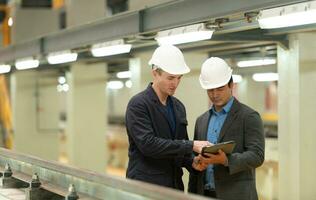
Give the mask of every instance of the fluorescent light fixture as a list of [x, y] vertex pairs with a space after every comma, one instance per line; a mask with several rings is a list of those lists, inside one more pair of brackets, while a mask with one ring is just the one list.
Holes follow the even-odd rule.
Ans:
[[125, 86], [128, 88], [131, 88], [132, 86], [132, 82], [133, 81], [129, 80], [125, 82]]
[[107, 88], [112, 89], [112, 90], [119, 89], [123, 88], [124, 85], [122, 81], [109, 81], [107, 84]]
[[117, 77], [122, 79], [126, 78], [130, 78], [132, 74], [131, 75], [131, 71], [120, 71], [122, 72], [118, 72], [116, 75]]
[[108, 56], [126, 53], [129, 53], [132, 47], [132, 45], [130, 44], [125, 44], [123, 39], [119, 39], [121, 40], [117, 40], [103, 43], [93, 45], [91, 49], [91, 52], [94, 57], [99, 57]]
[[253, 80], [254, 80], [258, 82], [273, 81], [277, 81], [278, 79], [278, 73], [256, 73], [252, 75]]
[[57, 90], [58, 92], [62, 92], [63, 90], [63, 88], [61, 84], [58, 84], [57, 86]]
[[274, 8], [261, 11], [258, 16], [258, 20], [260, 28], [264, 29], [268, 29], [288, 27], [309, 24], [316, 23], [316, 1], [307, 1], [309, 2], [305, 2], [291, 5], [287, 6]]
[[10, 65], [6, 65], [2, 64], [1, 66], [0, 64], [0, 74], [2, 74], [10, 72], [11, 68], [11, 66]]
[[69, 91], [69, 85], [67, 84], [58, 84], [57, 87], [57, 91], [60, 92], [65, 92]]
[[66, 78], [63, 76], [59, 76], [58, 79], [59, 84], [63, 84], [66, 83]]
[[69, 86], [66, 82], [66, 84], [63, 84], [62, 87], [63, 91], [66, 92], [69, 90]]
[[168, 44], [173, 44], [173, 45], [192, 42], [210, 39], [211, 38], [214, 31], [214, 30], [207, 29], [204, 23], [200, 23], [200, 24], [191, 25], [183, 27], [176, 28], [159, 32], [158, 33], [156, 38], [155, 38], [159, 44], [159, 45]]
[[239, 75], [234, 74], [233, 76], [232, 74], [233, 80], [234, 83], [238, 83], [242, 82], [242, 77], [243, 76]]
[[49, 64], [58, 64], [70, 62], [76, 61], [77, 59], [78, 54], [77, 53], [73, 53], [69, 50], [65, 51], [56, 52], [48, 54], [47, 59]]
[[15, 67], [19, 70], [29, 69], [33, 68], [37, 68], [39, 65], [39, 60], [34, 59], [31, 57], [27, 58], [25, 58], [16, 60], [15, 65]]
[[10, 28], [13, 24], [13, 18], [11, 17], [9, 17], [8, 22], [8, 26], [10, 26]]
[[269, 65], [276, 64], [276, 59], [269, 58], [268, 60], [268, 58], [266, 59], [253, 60], [241, 61], [237, 62], [237, 66], [240, 67], [249, 67], [256, 66]]

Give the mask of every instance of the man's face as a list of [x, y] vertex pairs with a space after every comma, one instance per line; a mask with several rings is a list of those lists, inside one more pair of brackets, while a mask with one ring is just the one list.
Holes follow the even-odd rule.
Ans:
[[212, 89], [207, 90], [207, 93], [210, 99], [215, 107], [217, 111], [219, 111], [224, 107], [231, 97], [232, 95], [232, 89], [233, 85], [232, 82], [229, 86], [229, 84], [227, 84], [223, 86], [218, 88]]
[[182, 77], [182, 75], [173, 75], [166, 72], [162, 71], [153, 70], [154, 83], [156, 84], [162, 94], [173, 96], [179, 84]]

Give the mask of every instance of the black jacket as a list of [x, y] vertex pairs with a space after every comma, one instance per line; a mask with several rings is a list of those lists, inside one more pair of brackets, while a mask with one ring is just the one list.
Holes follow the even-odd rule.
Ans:
[[177, 99], [175, 97], [171, 97], [174, 109], [176, 126], [175, 130], [175, 134], [172, 134], [168, 119], [163, 110], [163, 106], [157, 96], [150, 84], [147, 89], [134, 96], [129, 102], [126, 113], [126, 125], [129, 142], [129, 160], [127, 172], [127, 178], [139, 180], [151, 183], [182, 190], [184, 189], [182, 179], [182, 167], [185, 167], [191, 171], [192, 155], [193, 142], [188, 140], [186, 113], [184, 105]]
[[[231, 155], [227, 155], [228, 161], [228, 167], [221, 165], [214, 165], [214, 171], [215, 187], [217, 198], [225, 200], [254, 200], [258, 199], [256, 188], [255, 173], [255, 169], [264, 162], [264, 153], [265, 145], [262, 121], [259, 114], [255, 111], [247, 106], [239, 102], [235, 99], [231, 109], [227, 116], [220, 133], [218, 140], [218, 142], [223, 142], [231, 140], [235, 141], [236, 145]], [[209, 110], [199, 117], [196, 121], [194, 139], [197, 140], [207, 140], [207, 131], [209, 120], [211, 116]], [[189, 192], [201, 194], [204, 194], [205, 175], [205, 171], [198, 173], [191, 173], [189, 183]]]

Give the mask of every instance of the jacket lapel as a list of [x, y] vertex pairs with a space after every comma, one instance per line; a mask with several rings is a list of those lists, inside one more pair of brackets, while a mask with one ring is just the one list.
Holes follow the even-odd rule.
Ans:
[[203, 140], [207, 140], [207, 136], [209, 121], [211, 116], [210, 111], [207, 111], [203, 116], [201, 120], [202, 120], [202, 123], [200, 123], [201, 127], [200, 126], [201, 134], [201, 138], [199, 139]]
[[175, 116], [175, 121], [176, 125], [175, 130], [175, 138], [180, 138], [180, 134], [185, 134], [183, 133], [179, 133], [179, 127], [181, 124], [182, 123], [187, 125], [188, 123], [186, 119], [181, 119], [180, 116], [180, 112], [178, 107], [175, 103], [175, 99], [174, 101], [173, 97], [171, 97], [172, 102]]
[[[188, 124], [187, 119], [182, 117], [181, 119], [181, 115], [182, 113], [181, 109], [180, 109], [178, 104], [177, 104], [175, 99], [173, 98], [175, 97], [171, 97], [172, 102], [174, 110], [175, 118], [176, 127], [175, 130], [175, 139], [181, 139], [179, 138], [183, 139], [183, 136], [180, 134], [184, 134], [186, 133], [180, 132], [179, 131], [179, 127], [182, 125], [180, 124], [185, 124], [187, 126]], [[188, 139], [189, 139], [187, 135], [187, 134], [184, 136]]]
[[[155, 106], [157, 109], [162, 115], [166, 121], [171, 131], [171, 126], [169, 121], [168, 118], [168, 117], [164, 111], [161, 103], [158, 97], [154, 91], [151, 85], [153, 84], [151, 83], [150, 83], [147, 88], [146, 91], [149, 96], [153, 102], [155, 104], [157, 104]], [[169, 135], [171, 139], [172, 137], [171, 132], [169, 132]]]
[[227, 116], [227, 118], [226, 118], [220, 133], [218, 140], [218, 142], [221, 142], [223, 138], [227, 131], [227, 130], [232, 124], [235, 120], [237, 116], [237, 114], [236, 114], [238, 111], [240, 104], [236, 98], [235, 98], [232, 106], [230, 111]]

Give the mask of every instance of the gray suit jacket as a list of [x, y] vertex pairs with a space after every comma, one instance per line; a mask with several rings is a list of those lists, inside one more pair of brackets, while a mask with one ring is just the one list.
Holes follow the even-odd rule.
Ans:
[[[218, 142], [233, 140], [237, 143], [232, 154], [227, 156], [228, 160], [228, 166], [226, 167], [222, 165], [214, 165], [214, 175], [216, 192], [218, 199], [233, 200], [253, 200], [258, 199], [256, 188], [255, 175], [255, 168], [261, 165], [264, 160], [264, 151], [265, 145], [262, 121], [259, 114], [249, 107], [241, 103], [236, 98], [234, 101], [221, 130], [218, 140]], [[210, 112], [208, 111], [198, 117], [196, 122], [194, 140], [207, 140], [207, 132], [210, 116]], [[204, 191], [205, 171], [203, 172], [190, 173], [189, 188], [189, 192], [201, 194], [203, 195]]]

